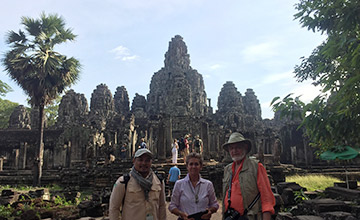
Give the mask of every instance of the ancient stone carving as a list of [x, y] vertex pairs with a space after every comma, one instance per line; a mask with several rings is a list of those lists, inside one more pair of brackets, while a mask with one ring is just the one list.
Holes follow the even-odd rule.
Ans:
[[64, 127], [72, 125], [80, 125], [85, 124], [87, 115], [88, 115], [88, 104], [86, 99], [84, 95], [83, 94], [75, 93], [74, 90], [69, 90], [62, 98], [62, 99], [59, 106], [57, 124], [56, 122], [57, 127]]
[[[129, 109], [129, 96], [124, 86], [117, 87], [114, 97], [105, 84], [98, 85], [91, 96], [89, 112], [86, 98], [81, 94], [76, 93], [72, 90], [68, 91], [63, 97], [59, 107], [59, 116], [55, 127], [58, 137], [58, 143], [54, 145], [54, 140], [44, 143], [50, 154], [49, 166], [68, 165], [85, 162], [90, 168], [92, 159], [101, 160], [105, 157], [106, 161], [109, 154], [119, 155], [118, 148], [125, 143], [128, 147], [128, 158], [130, 158], [137, 148], [140, 137], [144, 138], [157, 159], [165, 160], [170, 154], [170, 145], [173, 139], [182, 137], [186, 134], [199, 135], [204, 144], [204, 151], [203, 155], [206, 160], [210, 158], [221, 160], [228, 155], [222, 151], [221, 146], [226, 140], [226, 135], [234, 131], [240, 131], [255, 144], [251, 153], [257, 153], [258, 148], [263, 154], [267, 154], [269, 149], [273, 149], [277, 161], [291, 161], [289, 146], [296, 146], [297, 152], [303, 152], [303, 156], [309, 152], [305, 146], [307, 142], [303, 141], [302, 133], [295, 133], [295, 129], [289, 129], [285, 127], [287, 121], [282, 120], [276, 115], [274, 120], [262, 120], [260, 103], [252, 89], [247, 89], [243, 97], [232, 81], [226, 82], [221, 89], [218, 99], [218, 109], [214, 115], [210, 102], [207, 98], [203, 79], [201, 74], [190, 66], [190, 56], [187, 51], [187, 47], [181, 36], [177, 35], [169, 43], [168, 50], [165, 54], [164, 67], [153, 74], [150, 84], [150, 90], [147, 96], [136, 94]], [[30, 129], [30, 117], [33, 129], [38, 120], [36, 114], [31, 118], [24, 108], [19, 107], [10, 120], [10, 128], [25, 128]], [[283, 146], [283, 153], [279, 155], [278, 146]], [[274, 135], [279, 135], [279, 142], [274, 142]], [[10, 145], [3, 143], [0, 147]], [[63, 146], [68, 146], [65, 151]]]
[[9, 120], [9, 128], [12, 129], [31, 129], [31, 124], [30, 115], [27, 111], [25, 107], [22, 105], [20, 105], [16, 107], [12, 113]]
[[164, 114], [175, 116], [203, 116], [207, 113], [206, 98], [206, 94], [204, 88], [204, 84], [202, 76], [195, 70], [191, 68], [189, 56], [186, 45], [181, 36], [178, 35], [173, 38], [169, 44], [169, 48], [165, 55], [165, 66], [153, 75], [150, 86], [150, 91], [147, 97], [147, 111], [149, 115]]
[[243, 97], [244, 109], [245, 114], [247, 114], [253, 116], [255, 120], [261, 120], [261, 107], [259, 101], [256, 96], [253, 90], [254, 89], [247, 89], [246, 93], [245, 91], [245, 96]]
[[145, 97], [136, 93], [134, 98], [132, 102], [132, 106], [131, 111], [135, 116], [137, 118], [145, 118], [147, 117], [146, 112], [146, 101]]
[[111, 92], [105, 84], [101, 84], [97, 86], [97, 87], [93, 92], [91, 97], [90, 108], [90, 122], [91, 126], [100, 130], [104, 130], [106, 127], [106, 123], [110, 120], [111, 120], [114, 115], [114, 103], [113, 98]]
[[115, 110], [118, 114], [127, 116], [126, 115], [130, 113], [129, 104], [130, 104], [129, 99], [128, 93], [125, 87], [123, 86], [120, 87], [117, 87], [114, 97]]

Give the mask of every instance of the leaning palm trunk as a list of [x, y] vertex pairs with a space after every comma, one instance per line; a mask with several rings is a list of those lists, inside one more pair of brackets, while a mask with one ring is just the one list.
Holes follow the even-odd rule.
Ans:
[[43, 166], [43, 162], [44, 158], [43, 159], [44, 151], [44, 141], [43, 143], [44, 137], [44, 123], [45, 119], [44, 110], [44, 105], [40, 105], [39, 108], [39, 132], [38, 141], [39, 145], [36, 151], [36, 155], [39, 161], [37, 168], [38, 169], [36, 173], [36, 174], [38, 174], [33, 176], [35, 185], [38, 186], [42, 185], [41, 184], [42, 170]]

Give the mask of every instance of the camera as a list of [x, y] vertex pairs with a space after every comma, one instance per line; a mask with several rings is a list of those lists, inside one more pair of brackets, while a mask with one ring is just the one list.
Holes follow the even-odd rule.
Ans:
[[236, 211], [236, 210], [232, 208], [228, 208], [228, 209], [225, 213], [225, 220], [237, 220], [239, 218], [240, 214], [240, 213]]
[[247, 220], [249, 219], [245, 216], [240, 215], [240, 213], [236, 211], [236, 210], [232, 208], [227, 208], [229, 209], [225, 212], [225, 216], [224, 220]]

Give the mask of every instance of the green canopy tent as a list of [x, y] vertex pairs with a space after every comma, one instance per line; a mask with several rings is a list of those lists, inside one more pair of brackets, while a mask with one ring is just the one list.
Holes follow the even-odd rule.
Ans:
[[[338, 159], [343, 160], [348, 160], [353, 159], [359, 155], [359, 150], [357, 149], [355, 149], [349, 146], [336, 146], [329, 150], [324, 152], [320, 154], [320, 159], [325, 160], [334, 160]], [[347, 171], [345, 165], [345, 170], [346, 178], [347, 188], [349, 188], [348, 177]]]

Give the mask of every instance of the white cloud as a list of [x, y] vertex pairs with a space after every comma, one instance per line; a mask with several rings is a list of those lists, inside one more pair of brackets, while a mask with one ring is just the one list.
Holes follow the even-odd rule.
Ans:
[[312, 100], [317, 96], [320, 94], [320, 87], [316, 87], [310, 83], [304, 83], [304, 82], [299, 84], [292, 89], [290, 93], [294, 93], [294, 96], [300, 96], [301, 94], [300, 100], [301, 100], [306, 103], [310, 102]]
[[127, 48], [121, 45], [111, 50], [110, 51], [110, 52], [115, 54], [115, 59], [121, 59], [123, 61], [129, 61], [134, 60], [139, 58], [139, 56], [135, 55], [131, 55], [130, 50]]
[[274, 115], [274, 111], [273, 113], [272, 108], [270, 105], [271, 101], [271, 100], [266, 102], [262, 102], [261, 105], [262, 115], [263, 119], [267, 118], [272, 119]]
[[211, 66], [210, 67], [211, 70], [215, 70], [220, 68], [223, 67], [219, 64], [215, 64]]
[[276, 74], [266, 75], [262, 81], [263, 86], [265, 84], [277, 83], [276, 82], [287, 80], [292, 80], [294, 75], [291, 71], [287, 71], [289, 72], [280, 73]]
[[272, 57], [278, 54], [277, 51], [278, 43], [276, 42], [266, 42], [264, 43], [257, 44], [255, 45], [251, 45], [245, 48], [242, 52], [242, 54], [244, 61], [249, 63], [267, 59]]
[[121, 59], [124, 61], [127, 61], [134, 60], [139, 58], [139, 56], [135, 55], [131, 56], [125, 56]]

